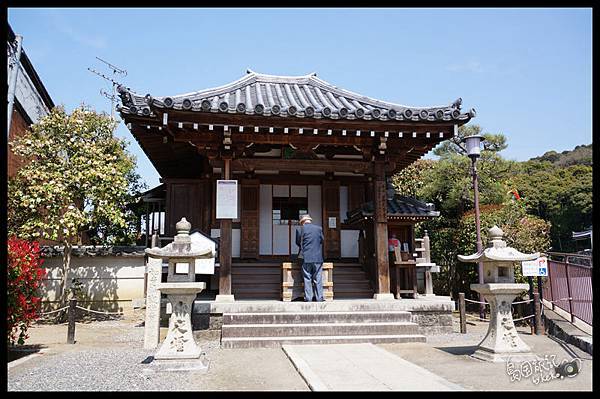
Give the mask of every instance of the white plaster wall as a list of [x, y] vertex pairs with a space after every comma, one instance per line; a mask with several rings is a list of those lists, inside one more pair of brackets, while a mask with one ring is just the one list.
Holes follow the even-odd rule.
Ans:
[[348, 203], [348, 187], [346, 186], [340, 186], [339, 203], [340, 216], [339, 217], [340, 223], [345, 221], [347, 219]]
[[305, 185], [292, 185], [290, 188], [290, 197], [299, 197], [306, 198], [307, 196], [307, 186]]
[[359, 230], [341, 230], [341, 257], [358, 257], [358, 244]]
[[[84, 256], [80, 257], [72, 256], [71, 266], [67, 276], [67, 288], [69, 287], [72, 278], [78, 278], [81, 283], [84, 295], [91, 301], [128, 301], [144, 297], [144, 281], [145, 265], [143, 256], [100, 256], [94, 257]], [[45, 258], [43, 266], [47, 269], [47, 275], [42, 283], [42, 297], [44, 301], [56, 301], [60, 288], [60, 281], [62, 274], [62, 257]]]
[[317, 224], [323, 227], [322, 220], [321, 192], [321, 185], [309, 185], [307, 189], [308, 189], [308, 208], [309, 213], [313, 220], [313, 223]]
[[[232, 257], [240, 257], [240, 245], [241, 233], [241, 229], [232, 229]], [[212, 238], [219, 238], [220, 236], [220, 229], [211, 229], [211, 230], [210, 234]], [[218, 262], [218, 258], [216, 261]]]
[[273, 193], [272, 197], [288, 197], [289, 195], [290, 186], [288, 185], [273, 185], [272, 187]]
[[259, 255], [272, 255], [272, 185], [266, 185], [260, 184], [259, 207]]
[[286, 225], [273, 225], [273, 255], [289, 255], [289, 227], [286, 223]]
[[240, 257], [240, 245], [241, 233], [241, 229], [232, 229], [232, 257]]

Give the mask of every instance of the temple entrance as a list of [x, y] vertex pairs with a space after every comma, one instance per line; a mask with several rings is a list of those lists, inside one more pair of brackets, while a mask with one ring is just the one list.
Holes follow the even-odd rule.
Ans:
[[[300, 229], [299, 222], [301, 215], [308, 213], [308, 199], [306, 195], [306, 186], [274, 186], [279, 190], [274, 190], [272, 201], [273, 248], [273, 255], [295, 255], [299, 252], [295, 240], [296, 230]], [[287, 196], [280, 195], [287, 193]]]

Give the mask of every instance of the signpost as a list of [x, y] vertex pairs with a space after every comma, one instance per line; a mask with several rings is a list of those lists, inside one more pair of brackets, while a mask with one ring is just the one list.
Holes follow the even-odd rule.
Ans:
[[[541, 277], [548, 277], [548, 266], [546, 257], [540, 257], [536, 259], [529, 261], [522, 261], [522, 270], [523, 276], [527, 276], [528, 282], [530, 286], [529, 293], [530, 299], [533, 299], [533, 276], [537, 276], [538, 289], [538, 293], [540, 297], [540, 302], [542, 297], [542, 281]], [[535, 313], [535, 304], [532, 302], [533, 313]], [[534, 319], [534, 328], [538, 329], [537, 328], [535, 317]]]
[[237, 202], [238, 197], [237, 190], [238, 189], [237, 180], [217, 180], [216, 201], [216, 219], [237, 219]]
[[523, 261], [522, 266], [523, 276], [548, 276], [548, 272], [547, 257], [539, 257], [538, 259], [530, 261]]

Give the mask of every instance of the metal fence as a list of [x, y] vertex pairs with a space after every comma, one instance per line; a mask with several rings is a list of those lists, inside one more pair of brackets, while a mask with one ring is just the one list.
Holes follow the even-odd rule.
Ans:
[[556, 306], [561, 309], [567, 312], [571, 315], [571, 322], [573, 322], [575, 317], [591, 325], [593, 320], [592, 299], [593, 301], [592, 280], [592, 258], [588, 256], [560, 253], [549, 253], [548, 268], [548, 278], [546, 278], [543, 287], [543, 298], [552, 302], [552, 307]]

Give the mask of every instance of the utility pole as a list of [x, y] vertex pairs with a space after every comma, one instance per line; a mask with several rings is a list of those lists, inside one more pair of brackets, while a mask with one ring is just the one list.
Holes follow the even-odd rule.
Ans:
[[112, 83], [112, 95], [101, 89], [100, 94], [111, 100], [111, 119], [115, 121], [114, 114], [115, 108], [114, 104], [117, 99], [116, 92], [116, 88], [119, 83], [114, 80], [116, 74], [120, 74], [127, 77], [127, 71], [123, 69], [119, 68], [112, 64], [98, 57], [95, 58], [107, 65], [111, 69], [113, 74], [112, 76], [113, 78], [108, 77], [101, 73], [91, 68], [86, 68], [91, 72], [95, 74]]
[[[22, 35], [15, 35], [16, 53], [11, 52], [10, 70], [10, 78], [8, 90], [8, 108], [7, 131], [7, 138], [10, 132], [11, 120], [13, 111], [16, 88], [17, 78], [20, 67], [20, 61], [22, 49]], [[12, 51], [12, 44], [10, 44], [11, 48]]]

